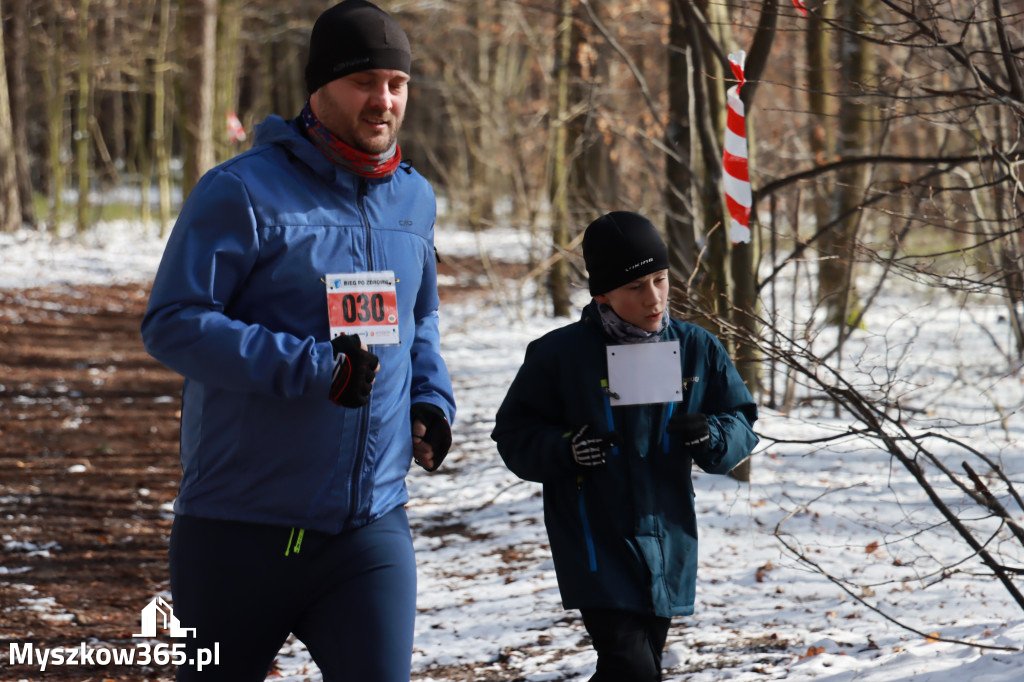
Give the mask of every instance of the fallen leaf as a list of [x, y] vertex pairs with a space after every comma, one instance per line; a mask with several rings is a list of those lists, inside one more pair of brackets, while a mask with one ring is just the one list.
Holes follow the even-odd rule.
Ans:
[[808, 659], [822, 654], [826, 651], [824, 647], [816, 647], [812, 646], [808, 648], [808, 649], [806, 654], [800, 656], [800, 660]]

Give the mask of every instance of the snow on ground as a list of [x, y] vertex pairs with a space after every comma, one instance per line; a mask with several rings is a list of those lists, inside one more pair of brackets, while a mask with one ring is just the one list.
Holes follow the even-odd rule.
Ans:
[[[750, 484], [694, 472], [702, 544], [696, 615], [675, 619], [665, 654], [666, 680], [815, 680], [827, 682], [1017, 682], [1024, 678], [1024, 611], [945, 526], [910, 474], [874, 444], [847, 433], [853, 424], [812, 403], [784, 414], [763, 408], [756, 430], [762, 435]], [[512, 283], [499, 292], [449, 304], [443, 309], [443, 342], [459, 405], [453, 450], [441, 471], [430, 476], [415, 468], [410, 475], [410, 511], [420, 568], [414, 678], [439, 682], [455, 678], [450, 670], [470, 668], [478, 680], [587, 680], [595, 666], [579, 616], [561, 608], [543, 524], [539, 485], [519, 481], [504, 468], [489, 438], [494, 413], [531, 339], [569, 320], [544, 317], [544, 305], [516, 304], [523, 292]], [[1024, 387], [996, 349], [1003, 339], [998, 305], [965, 307], [952, 300], [920, 300], [894, 285], [873, 310], [872, 327], [853, 339], [843, 361], [882, 386], [897, 367], [899, 393], [921, 428], [963, 439], [1003, 467], [1021, 489]], [[0, 234], [0, 288], [150, 280], [160, 258], [162, 240], [135, 224], [105, 224], [87, 236], [54, 238], [35, 232]], [[492, 230], [481, 236], [443, 228], [436, 238], [442, 254], [473, 256], [482, 244], [492, 258], [522, 258], [530, 243], [515, 230]], [[302, 646], [291, 640], [277, 661], [284, 681], [320, 680]], [[989, 548], [1024, 565], [1020, 546], [993, 525]], [[935, 440], [930, 444], [958, 470], [965, 452]], [[972, 512], [983, 528], [981, 509]]]

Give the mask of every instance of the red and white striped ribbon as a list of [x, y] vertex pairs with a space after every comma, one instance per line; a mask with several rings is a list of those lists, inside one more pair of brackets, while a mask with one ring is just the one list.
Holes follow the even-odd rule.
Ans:
[[727, 206], [730, 217], [730, 238], [733, 244], [751, 242], [751, 235], [749, 225], [752, 197], [749, 180], [748, 151], [746, 135], [744, 106], [740, 96], [740, 88], [745, 81], [744, 72], [745, 51], [740, 50], [728, 56], [732, 71], [738, 83], [727, 91], [728, 110], [723, 157], [723, 181]]

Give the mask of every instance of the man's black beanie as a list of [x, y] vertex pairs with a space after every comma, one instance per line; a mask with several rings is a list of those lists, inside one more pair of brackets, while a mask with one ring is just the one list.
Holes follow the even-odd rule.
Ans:
[[636, 279], [669, 267], [667, 248], [656, 227], [646, 218], [638, 214], [625, 211], [615, 211], [602, 216], [592, 222], [585, 231], [582, 245], [585, 264], [589, 277], [589, 288], [591, 295], [600, 295], [624, 285]]
[[310, 36], [309, 56], [305, 72], [307, 91], [311, 94], [326, 83], [353, 73], [373, 69], [393, 69], [409, 74], [411, 65], [411, 47], [404, 30], [391, 16], [367, 0], [344, 0], [321, 14], [315, 23]]

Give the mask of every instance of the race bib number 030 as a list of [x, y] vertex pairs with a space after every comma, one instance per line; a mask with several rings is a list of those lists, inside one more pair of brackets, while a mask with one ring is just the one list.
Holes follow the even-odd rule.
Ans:
[[396, 281], [393, 271], [342, 274], [330, 274], [325, 277], [327, 289], [328, 314], [331, 339], [344, 333], [362, 336], [367, 345], [375, 344], [379, 345], [396, 344], [400, 343], [396, 289]]

